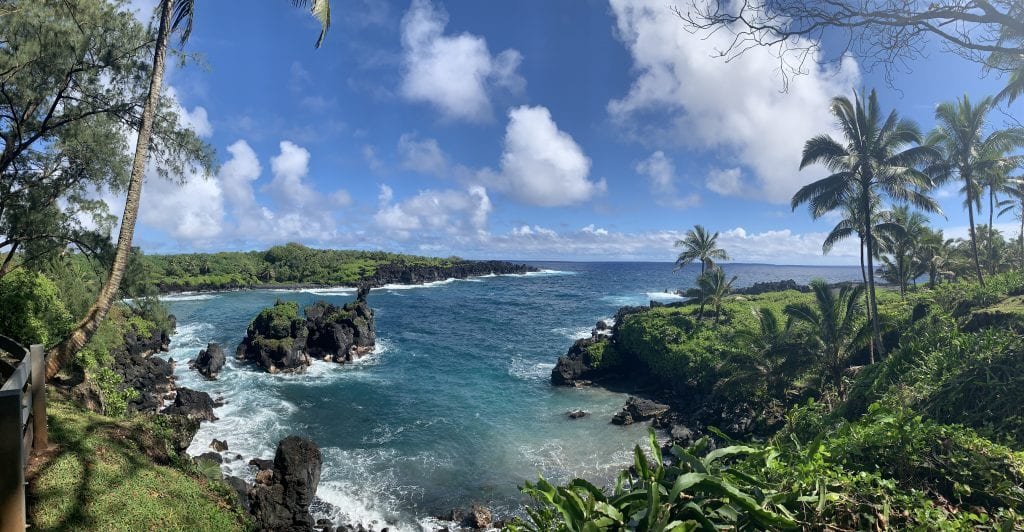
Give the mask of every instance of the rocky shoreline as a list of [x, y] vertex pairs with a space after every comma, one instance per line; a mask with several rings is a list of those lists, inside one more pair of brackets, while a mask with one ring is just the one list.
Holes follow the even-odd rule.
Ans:
[[529, 265], [504, 261], [461, 261], [449, 266], [412, 266], [397, 264], [387, 264], [378, 266], [373, 274], [365, 277], [356, 282], [344, 284], [297, 283], [257, 283], [222, 285], [213, 284], [194, 286], [162, 282], [157, 285], [160, 295], [170, 295], [188, 293], [204, 293], [229, 291], [274, 289], [279, 290], [291, 290], [370, 287], [377, 288], [390, 284], [412, 285], [443, 281], [450, 279], [464, 279], [492, 275], [517, 275], [536, 272], [541, 270]]
[[[692, 304], [685, 301], [666, 304], [651, 300], [648, 306], [631, 306], [619, 308], [612, 324], [601, 321], [592, 330], [590, 336], [575, 341], [565, 354], [559, 358], [551, 373], [551, 385], [580, 387], [595, 386], [629, 394], [623, 408], [608, 421], [615, 424], [630, 424], [638, 422], [650, 422], [652, 427], [662, 431], [667, 437], [667, 445], [678, 444], [685, 447], [703, 436], [708, 436], [713, 445], [721, 431], [734, 438], [757, 437], [770, 432], [772, 427], [783, 421], [784, 411], [757, 411], [744, 404], [720, 404], [700, 395], [682, 390], [649, 371], [628, 348], [619, 342], [621, 326], [629, 316], [644, 313], [659, 307], [680, 307]], [[811, 289], [790, 280], [758, 283], [732, 292], [739, 296], [753, 296], [770, 292], [793, 290], [805, 293]], [[609, 363], [609, 352], [616, 357], [615, 363]], [[849, 283], [836, 283], [830, 286], [840, 287]]]

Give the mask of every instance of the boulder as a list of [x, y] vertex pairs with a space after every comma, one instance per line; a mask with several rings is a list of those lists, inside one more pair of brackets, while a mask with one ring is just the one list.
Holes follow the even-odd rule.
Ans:
[[253, 458], [247, 464], [254, 467], [258, 470], [256, 471], [271, 470], [273, 467], [273, 460]]
[[687, 447], [693, 444], [700, 436], [686, 426], [677, 424], [677, 425], [672, 426], [670, 433], [671, 441], [683, 447]]
[[627, 425], [639, 421], [645, 421], [653, 419], [664, 414], [670, 410], [669, 406], [651, 400], [634, 397], [629, 397], [622, 410], [613, 416], [612, 423], [623, 425]]
[[208, 461], [213, 462], [217, 464], [223, 464], [223, 457], [219, 453], [215, 452], [206, 452], [199, 455], [195, 458], [195, 462], [198, 463], [201, 461]]
[[574, 342], [567, 354], [559, 358], [555, 366], [552, 370], [551, 379], [553, 385], [575, 385], [584, 381], [590, 381], [598, 375], [598, 371], [592, 364], [587, 348], [601, 340], [595, 334], [590, 337], [581, 339]]
[[219, 372], [223, 369], [226, 359], [223, 348], [217, 342], [210, 342], [206, 349], [201, 350], [195, 360], [190, 363], [190, 366], [197, 370], [200, 374], [209, 379], [214, 380], [218, 377]]
[[488, 508], [474, 504], [461, 522], [462, 526], [477, 530], [488, 529], [492, 527], [492, 513]]
[[223, 481], [236, 492], [238, 503], [241, 509], [247, 512], [250, 510], [249, 492], [250, 486], [241, 478], [233, 476], [226, 476]]
[[214, 421], [217, 419], [213, 412], [214, 402], [208, 393], [179, 387], [173, 404], [162, 411], [165, 414], [172, 414], [181, 415], [201, 421]]
[[210, 443], [209, 447], [215, 451], [221, 452], [229, 450], [228, 443], [225, 441], [214, 439]]
[[309, 531], [315, 523], [309, 512], [309, 507], [313, 500], [320, 477], [322, 462], [322, 455], [315, 443], [307, 439], [295, 436], [290, 436], [279, 442], [274, 458], [273, 475], [268, 485], [257, 485], [251, 492], [251, 511], [259, 528], [269, 530]]
[[98, 413], [103, 413], [105, 408], [101, 391], [95, 383], [89, 380], [85, 380], [71, 388], [69, 392], [71, 401], [76, 404], [87, 410]]
[[572, 419], [576, 419], [584, 417], [589, 414], [585, 411], [580, 409], [570, 410], [572, 411], [567, 412], [567, 416]]
[[169, 414], [164, 418], [166, 424], [171, 430], [171, 442], [177, 454], [182, 454], [187, 450], [199, 429], [200, 422], [199, 420], [188, 416], [176, 414]]

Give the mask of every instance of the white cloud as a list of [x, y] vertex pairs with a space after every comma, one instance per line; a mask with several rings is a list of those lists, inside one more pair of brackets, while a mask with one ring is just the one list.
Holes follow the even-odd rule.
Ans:
[[742, 180], [742, 170], [735, 166], [734, 168], [724, 169], [715, 168], [710, 171], [706, 181], [706, 185], [708, 189], [725, 196], [733, 196], [740, 195], [744, 190], [744, 186]]
[[193, 130], [200, 137], [208, 137], [212, 135], [213, 131], [212, 125], [209, 121], [207, 112], [205, 108], [201, 106], [195, 106], [191, 111], [184, 107], [180, 102], [176, 91], [174, 87], [168, 86], [165, 90], [166, 95], [175, 111], [178, 117], [178, 121], [180, 126]]
[[438, 176], [444, 176], [448, 167], [447, 159], [435, 139], [431, 138], [420, 139], [416, 134], [406, 134], [401, 135], [398, 144], [398, 152], [401, 159], [402, 167], [416, 172]]
[[403, 240], [412, 237], [415, 231], [418, 238], [447, 238], [464, 239], [477, 237], [485, 232], [488, 218], [492, 205], [485, 188], [478, 185], [471, 185], [465, 190], [424, 190], [414, 196], [393, 204], [394, 191], [386, 185], [381, 185], [378, 210], [374, 217], [375, 225], [396, 239]]
[[493, 187], [522, 202], [545, 207], [570, 205], [582, 202], [607, 189], [604, 179], [596, 182], [588, 179], [591, 162], [571, 136], [558, 128], [547, 108], [540, 106], [536, 107], [522, 106], [510, 110], [504, 145], [500, 172], [486, 169], [478, 173], [479, 178]]
[[275, 200], [283, 206], [290, 209], [299, 210], [315, 202], [319, 196], [318, 192], [305, 182], [304, 178], [308, 174], [310, 155], [309, 151], [289, 141], [283, 141], [279, 143], [280, 153], [271, 159], [271, 168], [275, 178], [265, 188], [273, 193]]
[[657, 197], [656, 202], [660, 205], [681, 209], [687, 208], [699, 205], [702, 199], [695, 193], [684, 195], [679, 195], [676, 184], [678, 180], [674, 163], [659, 149], [649, 157], [636, 165], [635, 170], [640, 174], [649, 177], [651, 192]]
[[483, 37], [467, 33], [452, 36], [443, 34], [449, 18], [446, 13], [428, 0], [414, 0], [402, 21], [402, 40], [404, 52], [404, 73], [401, 89], [402, 95], [410, 101], [425, 102], [433, 105], [448, 119], [482, 122], [492, 118], [489, 90], [498, 87], [517, 92], [523, 89], [525, 82], [517, 71], [522, 58], [518, 51], [509, 49], [492, 56]]
[[[685, 231], [660, 231], [622, 232], [605, 230], [589, 225], [578, 230], [561, 233], [535, 225], [521, 225], [513, 228], [506, 233], [492, 235], [479, 243], [476, 253], [486, 256], [510, 257], [524, 259], [560, 259], [571, 257], [575, 260], [673, 260], [678, 252], [673, 243], [685, 236]], [[826, 234], [817, 232], [798, 234], [788, 229], [782, 229], [751, 233], [740, 227], [722, 232], [719, 241], [735, 261], [742, 262], [788, 264], [857, 264], [856, 242], [847, 242], [838, 246], [827, 256], [821, 255], [821, 242]]]
[[761, 197], [773, 202], [787, 202], [798, 187], [822, 176], [812, 168], [800, 173], [798, 169], [803, 143], [813, 135], [833, 131], [833, 122], [828, 110], [831, 97], [846, 93], [859, 84], [859, 71], [854, 59], [844, 59], [838, 69], [819, 67], [812, 58], [807, 61], [807, 74], [793, 79], [787, 92], [781, 92], [782, 83], [778, 70], [778, 60], [771, 48], [754, 47], [730, 63], [716, 57], [713, 51], [727, 47], [732, 37], [726, 28], [708, 37], [690, 34], [666, 4], [659, 0], [611, 0], [618, 35], [632, 56], [637, 76], [626, 96], [608, 103], [608, 111], [614, 121], [640, 139], [680, 139], [684, 144], [734, 158], [751, 172], [757, 184], [746, 191], [750, 196]]
[[382, 173], [385, 168], [384, 163], [377, 157], [376, 150], [372, 145], [364, 145], [362, 148], [362, 154], [365, 161], [370, 170], [376, 174]]

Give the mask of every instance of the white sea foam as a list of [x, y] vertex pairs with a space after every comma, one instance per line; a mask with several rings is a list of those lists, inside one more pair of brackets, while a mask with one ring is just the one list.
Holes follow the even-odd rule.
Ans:
[[649, 299], [662, 302], [671, 301], [680, 301], [688, 299], [688, 298], [675, 293], [663, 292], [646, 292]]
[[208, 300], [217, 297], [217, 294], [205, 293], [195, 293], [185, 292], [183, 293], [159, 296], [160, 301], [171, 302], [194, 301]]
[[551, 331], [572, 340], [576, 340], [589, 337], [591, 336], [592, 327], [581, 326], [579, 327], [560, 327], [551, 329]]
[[526, 380], [538, 380], [550, 378], [551, 372], [555, 365], [554, 363], [546, 362], [533, 362], [527, 361], [519, 357], [513, 357], [510, 361], [507, 373], [514, 378]]
[[447, 278], [449, 279], [418, 284], [386, 284], [380, 287], [381, 290], [404, 290], [420, 288], [432, 288], [449, 284], [459, 280], [455, 278]]

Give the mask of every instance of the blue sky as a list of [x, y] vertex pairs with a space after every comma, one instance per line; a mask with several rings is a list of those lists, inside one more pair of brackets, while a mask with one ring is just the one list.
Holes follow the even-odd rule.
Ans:
[[[997, 91], [1002, 81], [937, 46], [887, 86], [881, 70], [848, 58], [794, 79], [784, 93], [774, 57], [760, 48], [729, 64], [710, 56], [716, 43], [687, 34], [664, 2], [526, 0], [513, 2], [332, 0], [333, 25], [322, 48], [313, 49], [319, 26], [312, 17], [285, 1], [234, 3], [199, 0], [193, 35], [185, 50], [200, 58], [170, 70], [166, 84], [182, 108], [183, 119], [216, 148], [221, 166], [215, 176], [181, 175], [184, 184], [148, 179], [136, 241], [147, 253], [256, 249], [294, 240], [318, 247], [372, 249], [475, 258], [602, 260], [672, 260], [674, 241], [697, 222], [722, 233], [721, 242], [737, 261], [789, 264], [854, 264], [856, 246], [842, 246], [822, 258], [819, 243], [835, 220], [812, 221], [803, 209], [791, 213], [787, 200], [798, 187], [824, 175], [821, 169], [797, 170], [803, 141], [832, 127], [828, 99], [857, 87], [878, 88], [884, 107], [896, 109], [930, 129], [934, 104], [967, 92], [978, 98]], [[948, 219], [934, 218], [951, 235], [965, 234], [966, 216], [957, 197], [942, 189], [938, 194]], [[131, 5], [141, 13], [151, 13], [152, 0], [138, 0]], [[1008, 111], [1020, 115], [1022, 102]]]

